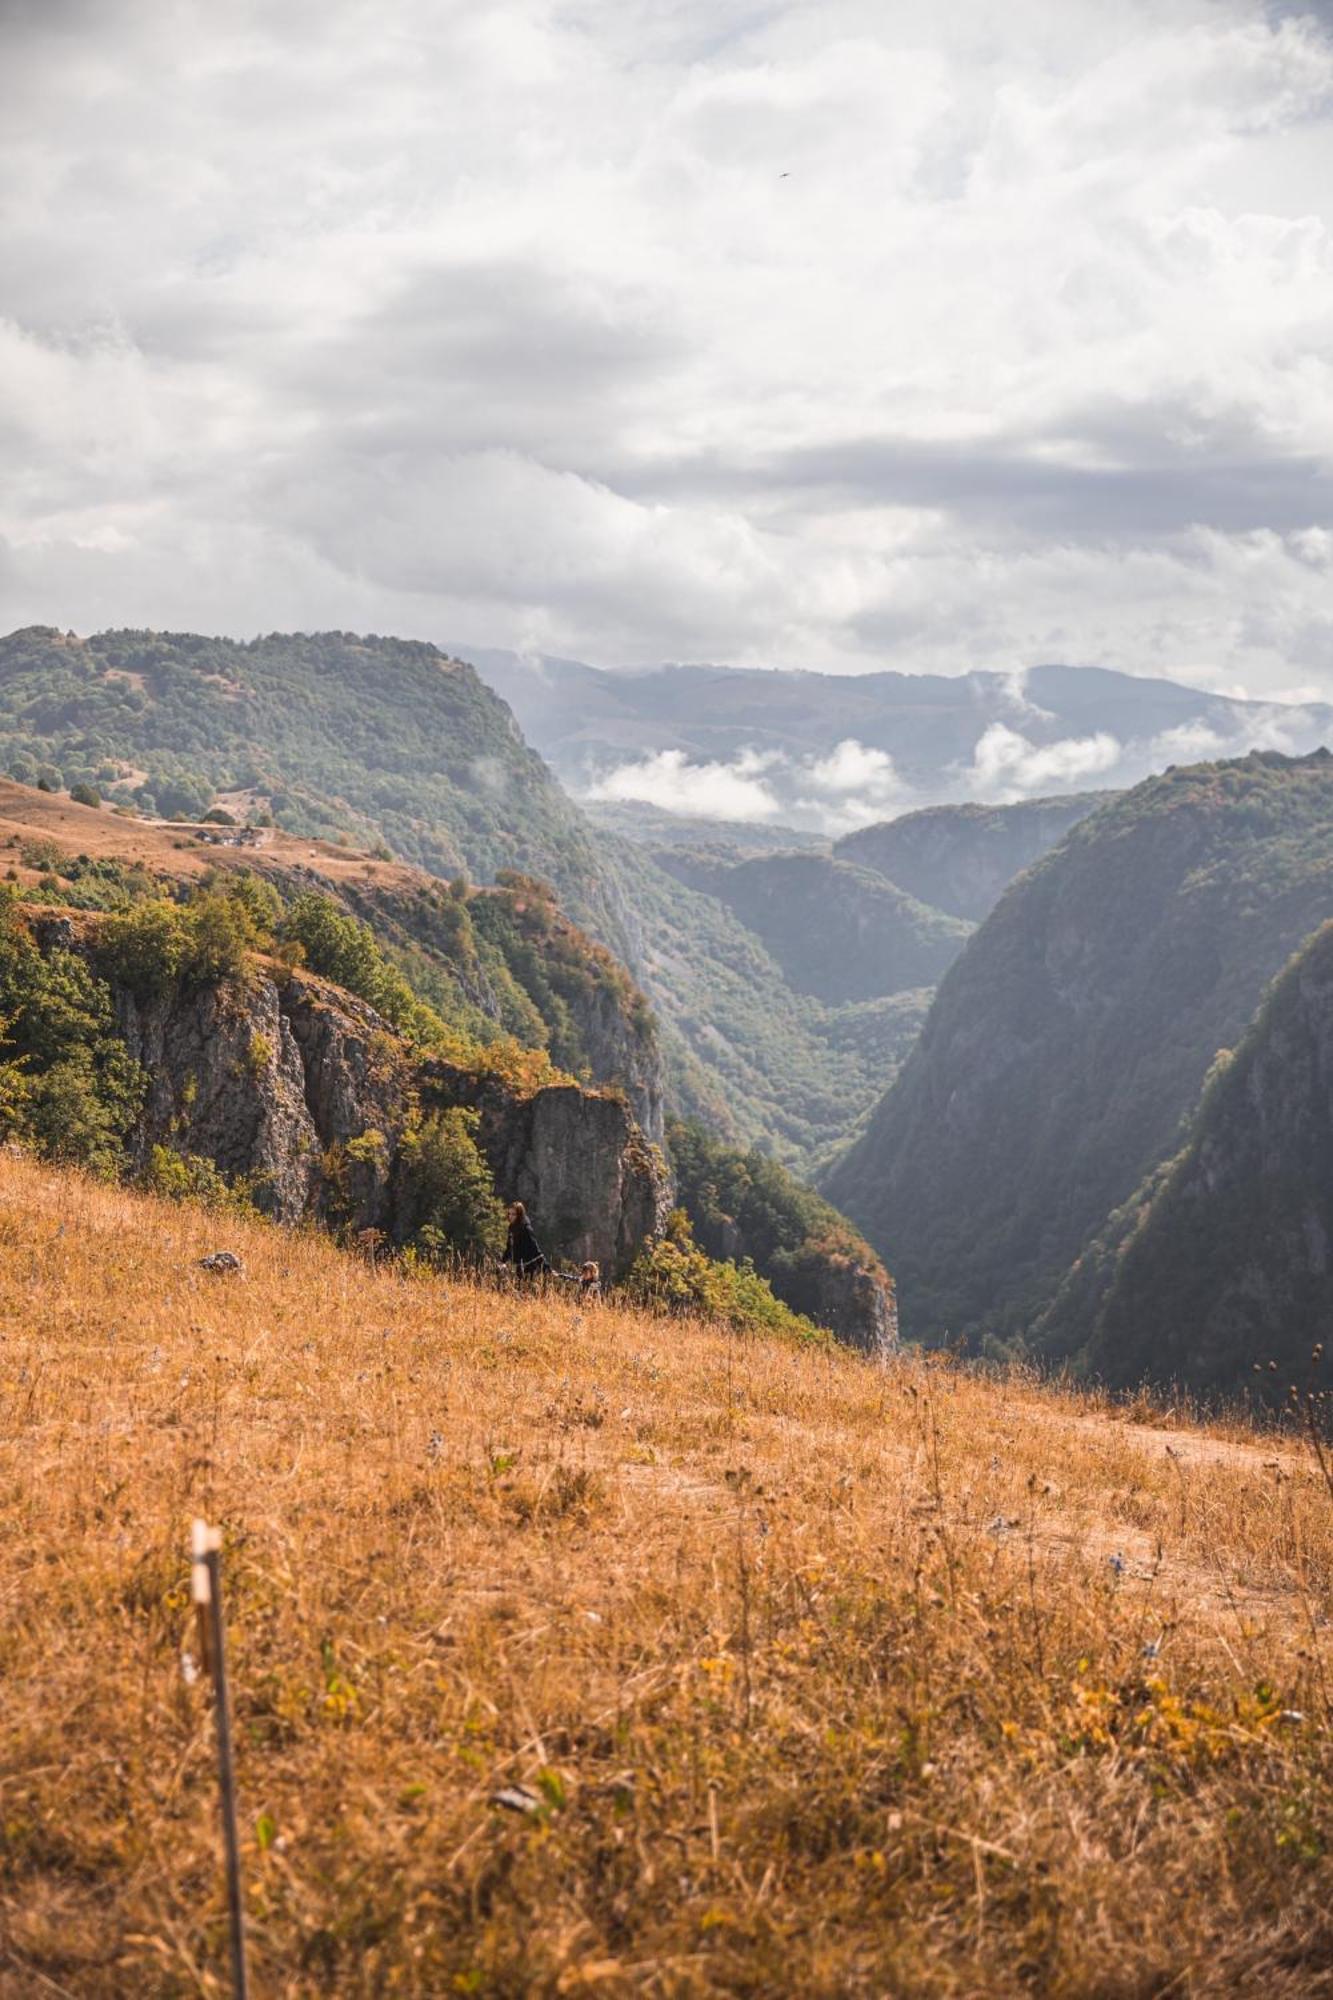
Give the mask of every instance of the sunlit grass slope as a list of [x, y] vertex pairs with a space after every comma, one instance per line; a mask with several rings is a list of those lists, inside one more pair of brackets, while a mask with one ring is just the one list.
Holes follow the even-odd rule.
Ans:
[[[1090, 1405], [928, 1368], [743, 1341], [689, 1325], [375, 1272], [324, 1242], [97, 1187], [3, 1156], [0, 1184], [0, 1995], [214, 1994], [225, 1990], [225, 1930], [210, 1726], [202, 1688], [183, 1679], [190, 1519], [223, 1523], [253, 1984], [257, 1996], [519, 1994], [1313, 1994], [1333, 1992], [1327, 1615], [1333, 1578], [1330, 1494], [1298, 1450], [1119, 1422]], [[196, 1261], [219, 1246], [241, 1253], [243, 1276], [211, 1278]], [[490, 1803], [515, 1786], [531, 1793], [530, 1812]]]

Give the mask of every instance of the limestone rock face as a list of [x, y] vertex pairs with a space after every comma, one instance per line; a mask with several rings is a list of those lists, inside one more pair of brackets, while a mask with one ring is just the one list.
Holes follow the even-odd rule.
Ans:
[[846, 1258], [826, 1255], [803, 1260], [797, 1269], [786, 1275], [781, 1294], [790, 1306], [836, 1334], [845, 1343], [873, 1355], [887, 1355], [899, 1345], [898, 1311], [892, 1281]]
[[299, 1218], [318, 1200], [321, 1142], [305, 1101], [305, 1074], [301, 1054], [272, 982], [263, 981], [241, 994], [222, 986], [140, 1000], [127, 990], [116, 992], [117, 1015], [127, 1046], [147, 1074], [148, 1086], [136, 1149], [142, 1161], [156, 1144], [210, 1159], [230, 1179], [259, 1176], [258, 1205], [285, 1222]]
[[[593, 1091], [571, 1083], [521, 1096], [494, 1077], [419, 1058], [367, 1004], [307, 974], [257, 966], [243, 979], [214, 984], [183, 982], [146, 997], [113, 983], [117, 1019], [128, 1048], [147, 1074], [147, 1091], [134, 1151], [143, 1163], [155, 1145], [209, 1159], [230, 1179], [252, 1178], [256, 1205], [285, 1224], [316, 1215], [403, 1239], [410, 1227], [398, 1157], [403, 1132], [416, 1114], [459, 1104], [479, 1111], [478, 1140], [503, 1200], [524, 1200], [552, 1260], [595, 1258], [609, 1277], [623, 1277], [646, 1239], [661, 1231], [668, 1207], [669, 1179], [661, 1155], [645, 1138], [623, 1093]], [[33, 927], [41, 948], [87, 949], [90, 933], [59, 919]]]
[[603, 989], [595, 992], [575, 1012], [581, 1038], [588, 1053], [591, 1077], [597, 1081], [616, 1080], [624, 1092], [636, 1123], [650, 1143], [661, 1144], [665, 1131], [664, 1076], [656, 1035], [638, 1035], [612, 994]]
[[489, 1078], [478, 1078], [442, 1062], [427, 1062], [421, 1072], [423, 1105], [463, 1104], [480, 1112], [478, 1139], [503, 1199], [525, 1202], [547, 1257], [576, 1261], [594, 1258], [608, 1275], [621, 1275], [629, 1268], [644, 1241], [662, 1232], [670, 1204], [669, 1180], [660, 1153], [646, 1141], [622, 1095], [590, 1093], [575, 1085], [550, 1086], [517, 1100]]

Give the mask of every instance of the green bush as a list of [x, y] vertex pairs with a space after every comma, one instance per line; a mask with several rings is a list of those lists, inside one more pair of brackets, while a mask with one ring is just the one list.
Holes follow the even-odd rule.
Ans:
[[255, 1178], [248, 1176], [233, 1184], [228, 1182], [213, 1161], [197, 1154], [180, 1154], [163, 1145], [154, 1145], [140, 1178], [144, 1191], [178, 1201], [196, 1201], [208, 1208], [250, 1214], [255, 1212], [253, 1197], [256, 1184]]
[[629, 1275], [628, 1286], [632, 1298], [654, 1310], [697, 1317], [725, 1325], [737, 1332], [776, 1334], [808, 1344], [827, 1345], [832, 1336], [782, 1303], [747, 1258], [741, 1264], [709, 1258], [694, 1242], [687, 1216], [679, 1209], [671, 1216], [665, 1238], [644, 1245]]
[[118, 1167], [141, 1106], [146, 1079], [117, 1032], [110, 988], [77, 955], [58, 949], [43, 957], [14, 905], [0, 912], [0, 1118], [5, 1134], [33, 1147], [43, 1157], [111, 1173]]
[[185, 928], [181, 908], [161, 897], [145, 901], [125, 913], [112, 918], [103, 931], [96, 949], [98, 967], [116, 984], [123, 985], [141, 999], [169, 990], [180, 974], [185, 952]]
[[413, 1246], [434, 1261], [452, 1253], [474, 1260], [497, 1254], [504, 1244], [506, 1223], [505, 1210], [496, 1195], [491, 1172], [476, 1143], [478, 1113], [455, 1106], [432, 1115], [402, 1137], [399, 1163]]

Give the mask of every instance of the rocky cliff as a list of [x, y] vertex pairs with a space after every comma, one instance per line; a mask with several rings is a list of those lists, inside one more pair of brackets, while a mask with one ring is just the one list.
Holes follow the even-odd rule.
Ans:
[[1251, 1388], [1284, 1396], [1289, 1383], [1309, 1380], [1311, 1350], [1333, 1326], [1333, 925], [1324, 926], [1278, 980], [1235, 1055], [1218, 1059], [1185, 1149], [1083, 1258], [1037, 1335], [1058, 1351], [1083, 1337], [1082, 1365], [1113, 1385], [1152, 1379], [1200, 1390]]
[[[285, 1223], [313, 1215], [404, 1241], [412, 1226], [402, 1140], [418, 1116], [453, 1105], [478, 1110], [477, 1139], [502, 1198], [526, 1200], [549, 1256], [574, 1260], [595, 1257], [613, 1277], [623, 1275], [644, 1241], [662, 1228], [669, 1187], [660, 1155], [644, 1139], [623, 1096], [563, 1084], [521, 1093], [498, 1076], [419, 1058], [367, 1004], [321, 980], [261, 960], [242, 978], [213, 983], [174, 982], [146, 995], [112, 982], [117, 1019], [129, 1051], [146, 1073], [147, 1086], [133, 1150], [141, 1163], [157, 1145], [212, 1161], [229, 1179], [252, 1179], [256, 1205]], [[54, 913], [36, 917], [33, 931], [42, 950], [96, 954], [97, 923]]]

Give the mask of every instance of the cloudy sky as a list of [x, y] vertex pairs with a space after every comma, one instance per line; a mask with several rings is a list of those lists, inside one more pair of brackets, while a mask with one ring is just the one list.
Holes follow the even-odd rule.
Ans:
[[1093, 662], [1271, 696], [1333, 696], [1333, 8], [1230, 0], [873, 0], [496, 0], [0, 0], [0, 624], [176, 626], [233, 633], [341, 626], [572, 655], [604, 664], [692, 658], [794, 666], [1013, 670], [1043, 660]]

